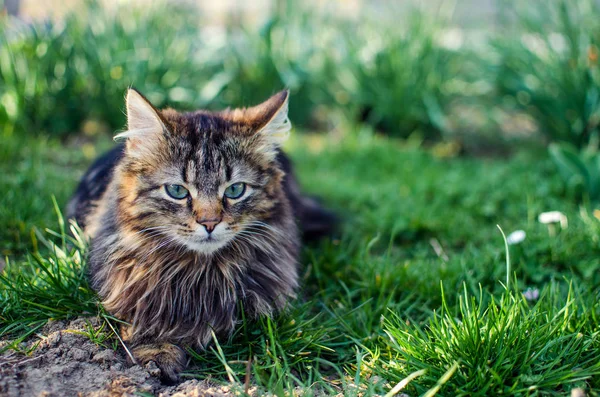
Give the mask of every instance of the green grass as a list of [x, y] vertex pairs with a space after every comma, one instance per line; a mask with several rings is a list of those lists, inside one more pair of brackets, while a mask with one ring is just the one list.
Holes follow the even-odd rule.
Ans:
[[[483, 44], [467, 33], [458, 48], [442, 44], [450, 20], [416, 11], [400, 19], [395, 9], [373, 18], [365, 14], [358, 24], [336, 14], [317, 15], [296, 2], [280, 1], [259, 27], [230, 20], [224, 32], [201, 30], [203, 17], [187, 7], [169, 8], [169, 23], [165, 23], [165, 6], [109, 11], [93, 0], [60, 23], [17, 24], [0, 15], [0, 31], [6, 39], [0, 42], [0, 249], [0, 338], [12, 338], [14, 349], [48, 320], [95, 314], [105, 319], [100, 329], [87, 331], [94, 342], [118, 346], [111, 330], [117, 323], [101, 309], [85, 279], [86, 243], [66, 236], [67, 229], [52, 202], [63, 208], [89, 162], [111, 144], [104, 133], [122, 127], [125, 115], [114, 108], [132, 83], [157, 104], [181, 108], [238, 106], [259, 102], [278, 88], [287, 87], [292, 91], [291, 118], [302, 127], [352, 124], [358, 121], [405, 140], [382, 138], [366, 127], [336, 129], [330, 136], [297, 135], [287, 145], [305, 190], [320, 196], [342, 216], [339, 235], [304, 248], [302, 255], [302, 288], [297, 299], [282, 315], [253, 322], [244, 321], [231, 340], [221, 340], [206, 352], [190, 352], [195, 360], [185, 375], [244, 383], [249, 361], [254, 383], [281, 395], [298, 386], [307, 394], [321, 391], [354, 395], [405, 391], [411, 395], [568, 395], [571, 388], [582, 387], [589, 391], [599, 387], [600, 239], [598, 128], [600, 118], [597, 5], [591, 0], [510, 2], [501, 34], [486, 31]], [[424, 147], [419, 137], [432, 141], [461, 139], [462, 128], [471, 138], [494, 135], [492, 130], [507, 122], [498, 110], [530, 116], [551, 145], [551, 150], [522, 148], [509, 158], [482, 159], [451, 156], [457, 151], [451, 144]], [[545, 211], [561, 211], [568, 219], [568, 227], [540, 224], [537, 216]], [[507, 275], [505, 242], [498, 226], [507, 234], [522, 229], [527, 236], [524, 242], [508, 246], [510, 271]], [[539, 290], [539, 298], [527, 300], [522, 292]], [[489, 138], [494, 149], [504, 137]]]
[[[22, 24], [0, 14], [0, 33], [5, 38], [0, 44], [0, 130], [7, 133], [18, 131], [33, 135], [72, 136], [82, 131], [90, 134], [117, 130], [124, 124], [124, 114], [114, 107], [122, 102], [124, 90], [133, 85], [159, 107], [171, 106], [178, 109], [211, 108], [215, 109], [259, 103], [278, 90], [288, 87], [295, 99], [290, 104], [290, 113], [296, 124], [307, 127], [330, 124], [329, 113], [334, 112], [347, 119], [369, 123], [397, 136], [405, 137], [417, 130], [427, 138], [438, 139], [447, 131], [446, 104], [465, 95], [461, 87], [469, 86], [472, 55], [442, 48], [438, 39], [447, 23], [416, 9], [406, 16], [396, 9], [383, 21], [379, 15], [362, 18], [359, 26], [334, 10], [318, 13], [300, 2], [282, 1], [262, 15], [259, 25], [243, 18], [229, 21], [221, 30], [211, 17], [203, 15], [195, 7], [158, 2], [151, 7], [123, 4], [105, 8], [98, 0], [88, 0], [59, 22], [51, 20]], [[407, 22], [398, 24], [399, 17]]]
[[500, 95], [504, 96], [504, 100], [531, 114], [540, 126], [540, 132], [546, 136], [548, 141], [568, 142], [580, 148], [595, 140], [600, 122], [600, 76], [598, 60], [600, 24], [595, 16], [600, 10], [598, 3], [590, 0], [558, 0], [546, 1], [542, 0], [533, 2], [505, 1], [502, 30], [514, 33], [495, 37], [491, 41], [497, 54], [496, 84]]
[[[398, 141], [374, 135], [371, 131], [358, 128], [342, 136], [296, 135], [287, 145], [305, 190], [319, 195], [343, 217], [339, 235], [304, 248], [302, 256], [302, 285], [298, 299], [282, 315], [253, 322], [244, 321], [231, 340], [221, 340], [206, 352], [197, 352], [185, 376], [244, 382], [248, 359], [255, 383], [280, 395], [298, 386], [309, 394], [318, 389], [332, 394], [341, 388], [347, 395], [385, 393], [406, 377], [414, 374], [405, 391], [412, 395], [428, 393], [443, 395], [565, 395], [573, 387], [594, 388], [600, 386], [600, 352], [598, 339], [600, 308], [597, 297], [600, 280], [600, 222], [589, 205], [577, 206], [570, 198], [545, 151], [521, 151], [511, 158], [487, 159], [436, 156], [437, 151], [422, 147], [418, 141]], [[51, 196], [64, 208], [68, 195], [90, 159], [83, 155], [80, 147], [43, 140], [31, 142], [13, 137], [2, 141], [0, 148], [7, 161], [2, 161], [4, 190], [12, 193], [1, 196], [2, 224], [12, 225], [0, 238], [10, 263], [0, 279], [0, 335], [18, 339], [48, 319], [102, 313], [83, 277], [86, 244], [63, 245], [65, 225], [57, 224]], [[522, 228], [528, 235], [524, 242], [509, 246], [511, 261], [511, 284], [507, 289], [504, 240], [496, 225], [508, 233]], [[539, 213], [552, 210], [562, 211], [570, 221], [566, 229], [537, 222]], [[528, 288], [540, 290], [539, 300], [527, 301], [521, 293]], [[29, 238], [34, 225], [40, 229], [34, 242]], [[90, 332], [91, 339], [104, 341], [106, 337]], [[58, 234], [42, 231], [49, 226]]]
[[0, 188], [3, 193], [0, 198], [0, 242], [0, 252], [2, 256], [19, 254], [32, 247], [32, 235], [34, 226], [41, 230], [47, 227], [56, 225], [56, 215], [51, 202], [53, 195], [63, 207], [74, 190], [79, 179], [89, 162], [109, 145], [109, 139], [100, 139], [95, 146], [82, 140], [77, 145], [69, 145], [41, 136], [34, 138], [20, 134], [13, 136], [2, 136], [0, 144]]
[[593, 389], [597, 387], [600, 368], [597, 352], [600, 343], [598, 329], [598, 303], [592, 294], [569, 292], [566, 299], [558, 298], [561, 294], [554, 283], [545, 289], [537, 303], [532, 304], [518, 291], [508, 291], [497, 298], [490, 296], [473, 296], [466, 291], [460, 295], [457, 307], [444, 301], [440, 311], [432, 316], [425, 326], [406, 323], [401, 313], [389, 313], [383, 328], [387, 335], [386, 346], [371, 353], [375, 371], [385, 374], [386, 379], [399, 381], [416, 369], [426, 369], [425, 373], [410, 387], [413, 395], [423, 393], [434, 386], [448, 368], [456, 367], [452, 377], [443, 387], [444, 394], [457, 396], [476, 395], [527, 395], [531, 394], [564, 395], [571, 387], [585, 385], [586, 380]]
[[[48, 231], [47, 234], [55, 238], [49, 240], [40, 234], [33, 240], [34, 252], [25, 261], [15, 264], [8, 261], [5, 272], [0, 275], [0, 283], [2, 287], [2, 310], [1, 315], [2, 327], [0, 335], [17, 335], [17, 343], [37, 330], [46, 323], [49, 318], [62, 319], [72, 317], [75, 312], [84, 315], [97, 315], [102, 311], [94, 293], [87, 284], [84, 262], [87, 254], [87, 243], [81, 236], [80, 230], [73, 224], [68, 228], [74, 237], [70, 237], [55, 201], [55, 209], [59, 222], [59, 233]], [[12, 348], [17, 345], [13, 341]]]
[[[123, 126], [126, 116], [114, 105], [122, 102], [125, 90], [132, 85], [143, 91], [155, 105], [163, 107], [167, 104], [181, 108], [185, 105], [204, 105], [220, 92], [219, 88], [211, 94], [202, 94], [202, 89], [209, 85], [219, 85], [211, 78], [222, 68], [216, 54], [221, 47], [206, 47], [197, 19], [197, 12], [186, 6], [157, 4], [153, 7], [135, 7], [127, 4], [111, 11], [94, 0], [87, 0], [59, 22], [49, 20], [27, 24], [16, 22], [5, 16], [0, 16], [0, 31], [4, 39], [0, 43], [0, 121], [2, 132], [17, 131], [35, 135], [41, 132], [56, 136], [72, 135], [84, 131], [89, 134], [113, 131]], [[168, 14], [168, 24], [163, 20]]]

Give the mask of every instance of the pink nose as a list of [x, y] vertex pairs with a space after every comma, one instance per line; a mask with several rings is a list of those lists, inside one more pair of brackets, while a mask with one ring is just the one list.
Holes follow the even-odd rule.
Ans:
[[198, 220], [198, 223], [202, 225], [206, 230], [210, 234], [221, 221], [223, 219], [221, 218], [218, 219], [214, 218], [212, 219], [206, 219]]

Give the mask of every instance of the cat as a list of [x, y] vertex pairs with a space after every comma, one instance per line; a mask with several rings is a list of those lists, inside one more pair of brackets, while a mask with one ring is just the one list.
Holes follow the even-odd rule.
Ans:
[[129, 324], [122, 329], [122, 334], [137, 362], [143, 365], [153, 360], [161, 371], [162, 381], [173, 383], [186, 365], [185, 348], [205, 348], [215, 335], [230, 335], [244, 313], [248, 318], [272, 314], [281, 309], [293, 298], [298, 287], [298, 258], [302, 234], [306, 239], [330, 234], [337, 218], [312, 198], [302, 195], [288, 159], [279, 148], [292, 128], [288, 117], [288, 91], [281, 91], [257, 106], [219, 112], [199, 111], [183, 113], [170, 109], [158, 110], [138, 91], [129, 88], [126, 98], [127, 130], [114, 136], [121, 143], [95, 162], [83, 177], [68, 206], [68, 217], [75, 219], [91, 242], [88, 264], [90, 282], [108, 312]]

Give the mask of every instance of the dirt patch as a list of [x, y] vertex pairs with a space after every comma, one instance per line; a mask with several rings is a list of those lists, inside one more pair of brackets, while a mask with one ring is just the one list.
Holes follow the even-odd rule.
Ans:
[[183, 380], [179, 385], [169, 386], [161, 384], [157, 377], [161, 371], [151, 363], [145, 367], [128, 364], [123, 349], [114, 349], [100, 346], [92, 342], [88, 336], [81, 334], [91, 327], [97, 328], [101, 322], [96, 318], [80, 318], [68, 323], [60, 321], [50, 323], [44, 327], [39, 338], [29, 341], [25, 347], [35, 348], [29, 355], [7, 351], [0, 355], [0, 396], [14, 397], [19, 396], [42, 396], [46, 397], [81, 396], [106, 397], [118, 396], [151, 395], [162, 397], [232, 396], [241, 394], [238, 390], [204, 381], [194, 380]]

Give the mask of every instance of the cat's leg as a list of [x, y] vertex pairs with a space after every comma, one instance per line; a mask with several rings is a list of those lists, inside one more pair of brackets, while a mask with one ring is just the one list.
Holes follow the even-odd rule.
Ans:
[[162, 342], [142, 344], [133, 347], [131, 351], [138, 364], [144, 365], [153, 360], [161, 371], [161, 380], [166, 383], [175, 383], [179, 378], [179, 374], [186, 368], [187, 359], [185, 351], [176, 345], [169, 343]]
[[151, 361], [155, 362], [158, 367], [161, 371], [161, 380], [166, 383], [175, 383], [178, 379], [179, 373], [185, 369], [187, 362], [186, 352], [181, 348], [174, 344], [166, 342], [154, 342], [150, 339], [146, 339], [142, 341], [132, 341], [132, 326], [122, 324], [120, 328], [120, 333], [122, 338], [128, 345], [132, 346], [131, 352], [137, 363], [143, 366]]

